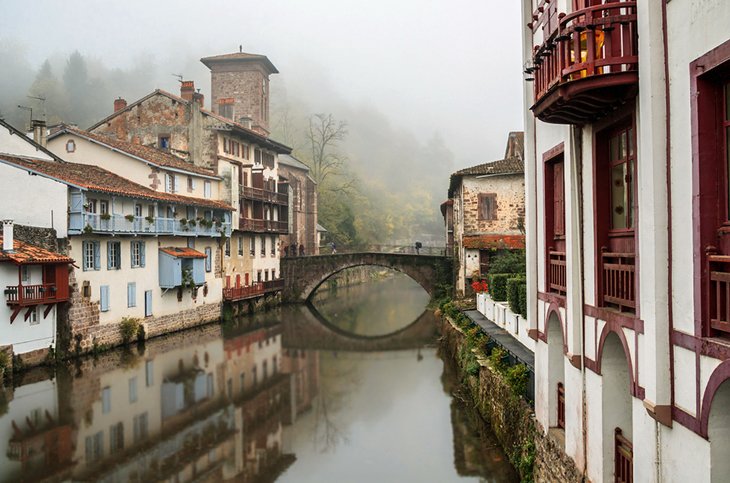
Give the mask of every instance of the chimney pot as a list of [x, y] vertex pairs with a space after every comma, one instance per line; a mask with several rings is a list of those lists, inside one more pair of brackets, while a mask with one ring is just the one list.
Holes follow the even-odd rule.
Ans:
[[127, 107], [127, 101], [120, 97], [119, 98], [114, 100], [114, 112], [116, 112], [123, 109]]
[[3, 251], [12, 251], [14, 243], [14, 233], [13, 229], [14, 227], [13, 220], [3, 220]]
[[195, 88], [194, 85], [194, 81], [181, 81], [180, 93], [180, 97], [187, 101], [190, 101], [194, 99]]
[[46, 126], [46, 122], [43, 120], [36, 119], [32, 121], [32, 125], [33, 135], [34, 141], [44, 147], [46, 147], [47, 133]]

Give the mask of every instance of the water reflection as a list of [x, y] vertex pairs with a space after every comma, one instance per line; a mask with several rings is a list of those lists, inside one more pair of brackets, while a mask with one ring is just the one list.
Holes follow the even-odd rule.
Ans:
[[[50, 374], [40, 369], [15, 378], [15, 387], [6, 387], [0, 398], [0, 481], [102, 481], [106, 482], [191, 481], [413, 481], [455, 481], [463, 475], [499, 477], [491, 481], [510, 481], [505, 464], [482, 458], [483, 451], [463, 449], [479, 444], [480, 437], [469, 439], [469, 424], [456, 422], [450, 398], [439, 381], [443, 366], [434, 349], [415, 349], [390, 352], [353, 352], [332, 338], [328, 348], [314, 351], [306, 345], [319, 335], [305, 321], [318, 320], [303, 307], [291, 307], [226, 324], [210, 326], [150, 341], [142, 348], [111, 352], [83, 360]], [[460, 454], [477, 454], [465, 465]]]

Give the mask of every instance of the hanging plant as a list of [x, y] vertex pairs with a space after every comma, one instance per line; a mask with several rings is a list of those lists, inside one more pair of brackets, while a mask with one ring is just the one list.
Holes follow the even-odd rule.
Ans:
[[130, 214], [126, 215], [125, 214], [125, 219], [130, 222], [133, 222], [135, 218], [134, 215]]
[[152, 216], [146, 216], [145, 219], [149, 224], [154, 224], [155, 220], [156, 219]]
[[188, 224], [188, 220], [186, 218], [182, 218], [180, 221], [181, 225], [186, 226]]
[[107, 221], [111, 219], [111, 214], [107, 213], [102, 213], [100, 216], [101, 220], [103, 220]]
[[195, 227], [196, 225], [196, 221], [194, 220], [189, 220], [188, 223], [191, 227]]
[[93, 229], [91, 225], [87, 224], [84, 228], [83, 231], [85, 234], [89, 234], [93, 232]]

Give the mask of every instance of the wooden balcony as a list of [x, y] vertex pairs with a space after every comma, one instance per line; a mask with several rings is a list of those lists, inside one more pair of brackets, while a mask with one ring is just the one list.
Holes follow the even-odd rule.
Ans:
[[548, 291], [554, 293], [565, 296], [567, 292], [567, 277], [566, 256], [565, 252], [561, 252], [549, 250], [548, 255]]
[[634, 97], [638, 91], [638, 42], [636, 1], [617, 1], [577, 10], [569, 14], [559, 14], [558, 27], [541, 46], [534, 47], [533, 69], [528, 69], [535, 77], [535, 103], [531, 108], [538, 119], [548, 123], [581, 125], [598, 120]]
[[68, 293], [60, 294], [55, 283], [46, 283], [48, 284], [28, 285], [6, 286], [5, 293], [7, 305], [11, 306], [24, 307], [45, 304], [50, 304], [67, 301], [68, 299]]
[[284, 205], [288, 205], [288, 194], [276, 192], [264, 189], [239, 185], [239, 192], [242, 199], [245, 199], [259, 201]]
[[[710, 324], [710, 330], [707, 331], [708, 335], [730, 335], [730, 256], [716, 255], [708, 255], [709, 273], [709, 297], [708, 304]], [[716, 334], [718, 330], [722, 334]]]
[[242, 231], [246, 231], [260, 233], [273, 233], [286, 234], [288, 231], [288, 223], [285, 221], [254, 219], [240, 218], [239, 225], [239, 229]]
[[615, 467], [614, 474], [616, 483], [633, 483], [633, 445], [628, 439], [624, 437], [620, 428], [615, 428]]
[[95, 213], [79, 213], [72, 216], [72, 222], [68, 232], [72, 234], [88, 233], [122, 235], [167, 235], [190, 236], [202, 236], [219, 237], [223, 234], [230, 237], [231, 229], [231, 223], [201, 219], [197, 220], [187, 220], [183, 218], [150, 218], [138, 216], [115, 214], [103, 215]]
[[258, 297], [266, 294], [283, 290], [284, 286], [284, 280], [281, 279], [262, 282], [256, 282], [249, 286], [232, 287], [223, 289], [223, 297], [225, 301], [232, 302]]
[[601, 254], [601, 279], [602, 283], [601, 291], [603, 306], [614, 308], [622, 312], [635, 312], [636, 306], [635, 253], [616, 253], [604, 251]]

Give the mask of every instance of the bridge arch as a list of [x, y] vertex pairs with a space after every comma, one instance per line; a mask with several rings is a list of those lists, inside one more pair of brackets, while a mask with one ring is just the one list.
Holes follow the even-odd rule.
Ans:
[[281, 273], [285, 280], [284, 299], [289, 302], [307, 302], [319, 286], [332, 276], [346, 269], [364, 266], [374, 266], [387, 268], [403, 273], [413, 279], [432, 297], [439, 283], [450, 283], [451, 267], [449, 258], [441, 256], [383, 253], [348, 253], [344, 254], [323, 255], [303, 257], [293, 257], [281, 259]]

